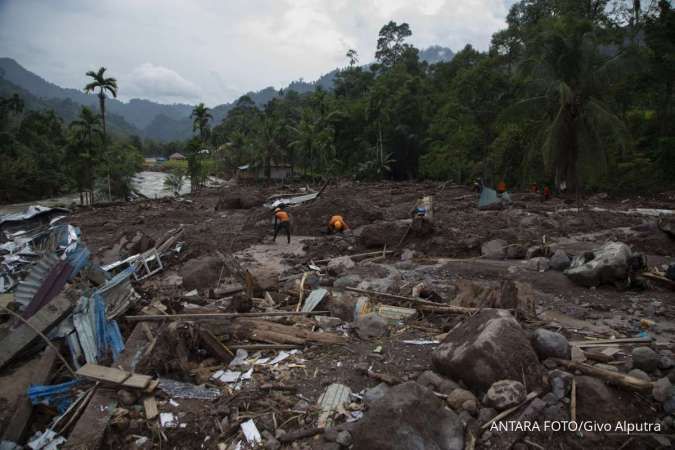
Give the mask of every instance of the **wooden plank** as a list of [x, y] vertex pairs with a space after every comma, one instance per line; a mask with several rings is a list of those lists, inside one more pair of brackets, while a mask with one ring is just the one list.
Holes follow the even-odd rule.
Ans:
[[26, 380], [26, 387], [17, 402], [15, 410], [13, 412], [11, 420], [8, 425], [3, 436], [3, 440], [11, 441], [16, 443], [21, 442], [28, 427], [29, 422], [32, 415], [33, 407], [26, 390], [30, 384], [46, 384], [49, 380], [57, 358], [56, 351], [51, 347], [47, 347], [40, 357], [39, 363], [30, 380]]
[[130, 374], [132, 375], [121, 384], [125, 387], [136, 389], [146, 389], [149, 385], [152, 380], [151, 376], [140, 374]]
[[151, 420], [158, 416], [159, 413], [156, 400], [154, 396], [146, 396], [143, 401], [144, 408], [146, 417], [147, 420]]
[[642, 337], [640, 338], [629, 338], [607, 339], [588, 340], [578, 341], [570, 341], [569, 344], [575, 346], [581, 347], [596, 346], [600, 344], [606, 344], [613, 345], [631, 343], [650, 343], [653, 339], [650, 337]]
[[234, 358], [234, 355], [208, 330], [204, 328], [199, 328], [199, 335], [201, 339], [203, 344], [207, 347], [210, 352], [217, 357], [223, 362], [228, 363]]
[[116, 384], [121, 384], [131, 376], [130, 373], [122, 370], [90, 363], [88, 363], [76, 371], [76, 375], [100, 381]]
[[132, 322], [146, 321], [187, 320], [191, 321], [204, 320], [215, 320], [258, 317], [297, 316], [326, 315], [331, 313], [328, 311], [297, 312], [293, 311], [273, 311], [269, 312], [239, 313], [213, 313], [191, 314], [156, 315], [125, 316], [125, 319]]
[[59, 295], [33, 315], [27, 322], [27, 324], [22, 324], [14, 330], [0, 342], [0, 368], [4, 367], [11, 360], [19, 353], [30, 345], [32, 341], [39, 336], [34, 329], [43, 333], [47, 332], [61, 321], [70, 311], [73, 307], [72, 302], [64, 295]]
[[159, 383], [159, 379], [153, 379], [153, 381], [152, 379], [146, 388], [145, 387], [145, 392], [150, 393], [154, 392], [154, 390], [158, 387]]
[[[109, 389], [97, 389], [92, 399], [71, 432], [69, 438], [62, 448], [73, 450], [97, 450], [100, 446], [112, 414], [117, 405], [116, 397], [113, 391]], [[134, 329], [125, 344], [125, 349], [121, 354], [116, 364], [125, 370], [133, 371], [148, 343], [140, 323]], [[150, 325], [151, 330], [154, 325]]]

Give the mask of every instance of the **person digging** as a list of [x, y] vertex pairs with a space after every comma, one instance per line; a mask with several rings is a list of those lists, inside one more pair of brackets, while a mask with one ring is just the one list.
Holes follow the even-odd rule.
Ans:
[[344, 233], [350, 229], [350, 228], [341, 215], [333, 215], [330, 219], [328, 225], [328, 234]]
[[285, 210], [285, 206], [282, 204], [273, 210], [274, 218], [274, 231], [273, 242], [276, 242], [277, 234], [283, 229], [286, 233], [287, 237], [287, 241], [290, 245], [291, 239], [291, 235], [289, 214]]

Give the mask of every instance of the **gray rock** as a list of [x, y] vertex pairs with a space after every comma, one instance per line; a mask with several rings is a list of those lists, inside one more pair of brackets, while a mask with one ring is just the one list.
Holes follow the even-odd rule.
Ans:
[[475, 400], [467, 400], [461, 404], [461, 409], [469, 413], [473, 416], [477, 415], [478, 409], [478, 402]]
[[364, 403], [368, 406], [375, 401], [383, 397], [389, 392], [390, 388], [386, 383], [380, 383], [374, 387], [366, 389], [363, 396], [364, 400]]
[[569, 257], [565, 251], [559, 248], [551, 257], [549, 262], [551, 270], [563, 271], [569, 268], [571, 261]]
[[443, 394], [448, 394], [460, 387], [457, 383], [438, 374], [430, 370], [424, 372], [418, 377], [417, 382], [423, 386], [433, 390], [434, 391]]
[[668, 370], [674, 367], [675, 367], [675, 360], [670, 356], [661, 355], [659, 358], [658, 367], [659, 369], [664, 370]]
[[384, 397], [374, 402], [361, 420], [357, 422], [352, 431], [353, 450], [417, 450], [430, 449], [447, 450], [464, 449], [464, 428], [457, 414], [443, 406], [442, 402], [429, 390], [414, 382], [407, 382], [392, 387], [390, 392]]
[[560, 421], [568, 419], [568, 415], [569, 407], [560, 402], [553, 403], [555, 404], [547, 406], [543, 413], [545, 419], [552, 421]]
[[560, 378], [553, 378], [551, 381], [552, 392], [556, 399], [559, 400], [563, 399], [566, 395], [566, 388], [564, 380]]
[[534, 349], [541, 360], [549, 358], [571, 359], [571, 350], [567, 338], [561, 334], [542, 328], [540, 328], [534, 331], [532, 339], [532, 344]]
[[553, 392], [549, 392], [542, 397], [542, 401], [546, 402], [547, 405], [551, 405], [555, 404], [559, 402], [559, 399], [555, 396]]
[[486, 242], [482, 244], [481, 249], [481, 254], [484, 258], [493, 259], [504, 259], [506, 256], [506, 250], [507, 242], [501, 239], [494, 239]]
[[182, 281], [183, 288], [187, 291], [195, 289], [206, 289], [214, 287], [218, 281], [223, 267], [223, 263], [219, 257], [211, 256], [204, 256], [189, 260], [184, 264], [180, 272], [183, 282]]
[[584, 255], [574, 258], [569, 268], [564, 273], [574, 282], [582, 286], [590, 287], [608, 283], [609, 284], [626, 280], [628, 275], [628, 263], [629, 259], [632, 255], [630, 248], [625, 244], [618, 242], [610, 242], [597, 249], [592, 252], [593, 258], [589, 259]]
[[544, 272], [548, 270], [550, 265], [549, 263], [549, 259], [545, 257], [534, 257], [522, 262], [524, 267], [529, 270], [539, 272]]
[[634, 367], [642, 370], [648, 373], [653, 371], [658, 368], [659, 358], [658, 354], [649, 347], [642, 346], [644, 347], [638, 347], [633, 349], [632, 354], [632, 359]]
[[675, 395], [674, 395], [670, 397], [670, 398], [663, 402], [662, 406], [665, 413], [668, 414], [674, 414], [675, 412]]
[[319, 327], [323, 330], [335, 330], [338, 326], [342, 324], [342, 320], [338, 317], [326, 316], [315, 316], [315, 319]]
[[362, 280], [360, 276], [353, 274], [351, 275], [346, 275], [338, 278], [334, 281], [333, 286], [336, 289], [344, 289], [348, 287], [356, 287]]
[[388, 327], [386, 319], [376, 313], [368, 313], [357, 321], [354, 326], [358, 335], [362, 339], [367, 339], [385, 336], [388, 332]]
[[342, 274], [355, 266], [354, 261], [348, 256], [341, 256], [330, 260], [327, 265], [327, 272], [333, 276], [337, 276]]
[[483, 310], [450, 331], [444, 341], [432, 352], [432, 362], [435, 370], [453, 380], [460, 381], [475, 391], [486, 391], [496, 381], [507, 379], [521, 379], [524, 374], [528, 388], [532, 390], [543, 389], [543, 369], [525, 333], [518, 322], [507, 310]]
[[477, 402], [476, 398], [472, 392], [461, 388], [459, 388], [452, 391], [448, 396], [446, 400], [448, 404], [453, 410], [458, 411], [462, 410], [462, 405], [467, 401], [472, 401]]
[[352, 441], [352, 436], [350, 432], [345, 430], [338, 432], [337, 435], [335, 442], [342, 446], [343, 447], [348, 447], [351, 445]]
[[639, 369], [632, 369], [626, 374], [628, 375], [642, 380], [649, 381], [650, 381], [650, 378], [648, 374], [643, 371]]
[[523, 384], [517, 381], [511, 380], [501, 380], [494, 383], [487, 392], [486, 397], [486, 403], [500, 411], [516, 405], [522, 402], [526, 396], [525, 388]]
[[663, 402], [672, 397], [675, 392], [672, 385], [670, 381], [667, 377], [663, 377], [656, 381], [653, 386], [652, 395], [656, 401]]
[[415, 252], [413, 250], [409, 249], [404, 249], [402, 252], [400, 259], [402, 261], [409, 261], [413, 259], [415, 254]]
[[576, 386], [577, 410], [577, 417], [592, 418], [595, 420], [605, 420], [609, 421], [616, 420], [616, 411], [626, 407], [618, 397], [604, 382], [596, 378], [589, 376], [575, 376]]
[[526, 255], [526, 249], [522, 245], [518, 244], [509, 245], [506, 249], [506, 259], [524, 259]]

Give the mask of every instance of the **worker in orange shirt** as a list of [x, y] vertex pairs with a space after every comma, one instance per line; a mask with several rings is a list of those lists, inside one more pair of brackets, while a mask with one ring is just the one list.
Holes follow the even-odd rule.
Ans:
[[506, 185], [504, 181], [500, 181], [497, 185], [497, 191], [500, 195], [507, 191], [506, 186]]
[[341, 215], [333, 215], [330, 219], [328, 226], [328, 230], [329, 234], [336, 233], [341, 233], [349, 230], [349, 226]]
[[274, 231], [273, 242], [277, 241], [276, 240], [277, 234], [282, 230], [286, 231], [287, 236], [287, 240], [290, 245], [291, 239], [290, 221], [289, 214], [285, 211], [285, 207], [282, 203], [275, 208], [273, 212], [274, 216]]

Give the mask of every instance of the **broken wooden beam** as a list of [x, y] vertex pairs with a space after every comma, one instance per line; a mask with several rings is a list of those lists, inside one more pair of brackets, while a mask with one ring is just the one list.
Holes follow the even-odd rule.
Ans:
[[87, 363], [75, 372], [78, 376], [90, 379], [104, 383], [113, 384], [132, 389], [147, 389], [153, 377], [146, 375], [133, 373], [123, 370], [111, 367], [103, 366], [91, 363]]
[[370, 256], [380, 256], [384, 254], [391, 254], [395, 252], [390, 250], [386, 250], [384, 251], [378, 251], [362, 253], [349, 255], [343, 255], [325, 259], [314, 261], [315, 264], [325, 264], [336, 258], [348, 256], [352, 259], [363, 258]]
[[230, 323], [225, 326], [226, 332], [241, 339], [248, 339], [275, 344], [287, 344], [304, 345], [311, 342], [325, 344], [341, 344], [347, 342], [348, 338], [333, 333], [323, 332], [314, 332], [310, 330], [276, 323], [262, 320], [245, 319], [241, 319]]
[[239, 313], [217, 313], [195, 314], [152, 315], [129, 316], [125, 316], [125, 319], [132, 322], [177, 320], [194, 321], [203, 320], [215, 320], [243, 318], [264, 317], [293, 316], [297, 316], [326, 315], [331, 313], [328, 311], [297, 312], [295, 311], [273, 311], [269, 312]]
[[613, 345], [620, 344], [643, 343], [650, 343], [654, 340], [650, 337], [638, 337], [636, 338], [629, 338], [607, 339], [588, 340], [578, 341], [569, 341], [570, 346], [585, 347], [600, 346], [608, 344]]
[[48, 383], [57, 358], [56, 351], [51, 347], [47, 347], [42, 354], [37, 368], [33, 372], [30, 380], [26, 380], [26, 387], [18, 399], [10, 421], [3, 436], [3, 440], [11, 441], [17, 443], [21, 442], [27, 429], [33, 410], [33, 406], [27, 394], [27, 387], [30, 385], [39, 385]]
[[44, 334], [57, 325], [73, 308], [73, 304], [65, 295], [61, 294], [44, 306], [25, 322], [9, 333], [0, 343], [0, 368], [2, 368], [23, 350], [27, 348], [34, 340], [38, 338], [40, 333]]
[[631, 390], [646, 392], [650, 392], [653, 388], [654, 383], [621, 373], [595, 367], [587, 364], [555, 358], [550, 358], [558, 364], [570, 369], [578, 370], [589, 375], [604, 379]]
[[324, 433], [325, 428], [321, 427], [315, 427], [317, 428], [303, 429], [289, 432], [282, 434], [279, 438], [280, 443], [288, 443], [305, 438], [314, 436], [318, 434]]
[[199, 330], [199, 335], [202, 342], [211, 353], [225, 363], [229, 363], [235, 356], [230, 352], [228, 348], [224, 346], [216, 336], [215, 336], [207, 329], [200, 327]]
[[483, 308], [463, 307], [437, 303], [416, 298], [368, 290], [361, 289], [350, 287], [346, 287], [345, 290], [365, 295], [369, 295], [392, 300], [410, 302], [414, 303], [417, 309], [434, 312], [444, 312], [465, 314], [494, 308]]

